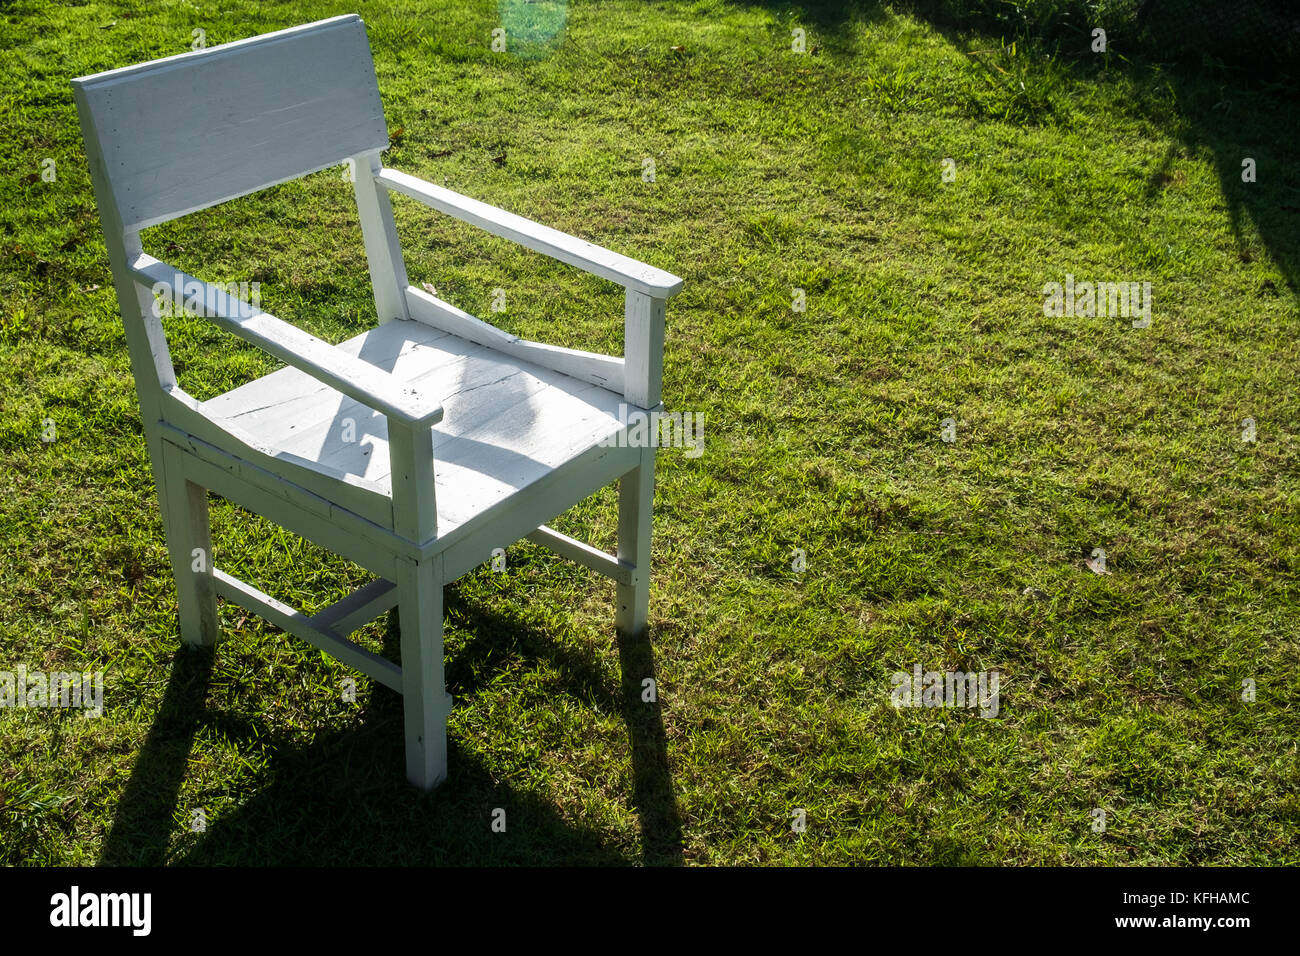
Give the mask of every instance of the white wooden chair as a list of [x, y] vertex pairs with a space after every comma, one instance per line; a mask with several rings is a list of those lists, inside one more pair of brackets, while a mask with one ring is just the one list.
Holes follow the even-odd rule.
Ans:
[[[217, 595], [233, 601], [404, 695], [407, 777], [420, 788], [434, 788], [446, 775], [446, 721], [451, 704], [443, 679], [443, 586], [524, 536], [616, 580], [616, 626], [631, 635], [647, 627], [654, 451], [619, 439], [637, 412], [660, 409], [665, 301], [681, 290], [680, 278], [392, 169], [379, 162], [388, 137], [364, 23], [350, 15], [73, 80], [74, 93], [136, 382], [178, 593], [180, 632], [186, 643], [208, 646], [218, 639]], [[355, 191], [379, 325], [335, 347], [149, 256], [141, 246], [141, 229], [350, 160], [355, 164]], [[623, 359], [520, 340], [407, 283], [388, 193], [394, 192], [626, 287]], [[310, 618], [212, 565], [207, 491], [241, 505], [369, 569], [378, 579]], [[288, 367], [201, 403], [178, 387], [154, 299], [158, 292], [279, 358]], [[544, 523], [614, 480], [619, 486], [618, 554], [611, 556], [548, 528]], [[348, 640], [347, 635], [396, 605], [399, 609], [401, 668]]]

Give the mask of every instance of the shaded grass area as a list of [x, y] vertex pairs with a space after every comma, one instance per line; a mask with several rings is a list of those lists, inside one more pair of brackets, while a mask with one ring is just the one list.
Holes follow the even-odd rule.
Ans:
[[[553, 39], [554, 9], [524, 23], [525, 45], [494, 54], [491, 31], [522, 11], [493, 3], [309, 4], [10, 4], [0, 13], [8, 124], [0, 148], [0, 668], [105, 670], [107, 717], [0, 709], [0, 861], [68, 863], [1297, 863], [1297, 782], [1297, 196], [1289, 86], [1010, 43], [914, 8], [703, 3], [572, 3]], [[525, 543], [509, 549], [507, 572], [476, 571], [448, 590], [451, 779], [430, 797], [409, 791], [402, 776], [400, 702], [389, 692], [230, 606], [216, 655], [178, 651], [174, 599], [132, 384], [67, 78], [185, 50], [200, 27], [211, 44], [353, 10], [366, 18], [393, 142], [385, 162], [676, 272], [687, 284], [669, 310], [665, 403], [706, 415], [705, 455], [660, 454], [650, 645], [614, 641], [611, 584]], [[263, 307], [335, 342], [374, 322], [350, 187], [336, 169], [148, 231], [145, 248], [209, 281], [259, 281]], [[397, 200], [411, 278], [479, 316], [504, 289], [503, 328], [536, 339], [616, 354], [622, 349], [619, 290]], [[362, 571], [227, 505], [214, 505], [216, 563], [310, 613], [365, 581]], [[202, 399], [276, 367], [198, 319], [166, 320], [181, 384]], [[914, 666], [1001, 672], [1000, 717], [889, 706], [890, 673]], [[1044, 318], [1041, 287], [1065, 277], [1153, 282], [1152, 328], [1109, 317]], [[564, 517], [558, 527], [608, 549], [615, 538], [614, 496], [606, 491]], [[362, 632], [369, 647], [397, 653], [387, 621]], [[1106, 549], [1109, 575], [1087, 570], [1093, 548]], [[643, 677], [658, 680], [659, 705], [641, 703]], [[808, 53], [790, 52], [793, 27], [807, 29]], [[1257, 159], [1258, 182], [1241, 182], [1242, 157]], [[807, 832], [791, 831], [793, 810], [807, 810]]]

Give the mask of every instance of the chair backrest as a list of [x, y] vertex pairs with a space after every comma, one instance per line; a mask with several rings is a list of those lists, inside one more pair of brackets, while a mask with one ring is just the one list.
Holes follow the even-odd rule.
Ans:
[[387, 148], [388, 137], [365, 27], [358, 15], [347, 15], [206, 49], [72, 80], [101, 214], [108, 212], [122, 232], [133, 232], [334, 165], [365, 152]]
[[[140, 230], [350, 160], [356, 161], [358, 201], [375, 205], [372, 171], [389, 140], [364, 23], [356, 15], [346, 15], [201, 50], [79, 78], [71, 81], [146, 429], [164, 416], [164, 392], [177, 385], [166, 339], [149, 287], [132, 277], [128, 260], [141, 252]], [[367, 251], [390, 249], [362, 217]], [[385, 304], [397, 300], [396, 293], [384, 286]]]

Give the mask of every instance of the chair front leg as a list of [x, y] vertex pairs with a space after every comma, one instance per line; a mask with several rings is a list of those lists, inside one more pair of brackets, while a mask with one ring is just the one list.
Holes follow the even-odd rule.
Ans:
[[[617, 586], [616, 627], [630, 636], [640, 636], [647, 628], [650, 578], [651, 524], [656, 448], [642, 446], [640, 464], [619, 479], [618, 559], [634, 564], [631, 583]], [[644, 409], [655, 409], [661, 402], [665, 329], [665, 300], [628, 288], [625, 299], [625, 367], [624, 396], [629, 405]]]
[[[446, 777], [447, 755], [446, 725], [451, 700], [445, 691], [443, 645], [443, 565], [441, 553], [425, 560], [401, 560], [398, 577], [406, 752], [408, 780], [422, 789], [431, 790]], [[424, 542], [437, 533], [435, 478], [430, 425], [410, 426], [388, 418], [395, 532], [413, 542]]]
[[169, 555], [177, 588], [180, 631], [183, 642], [196, 646], [212, 646], [218, 641], [219, 625], [215, 593], [212, 584], [213, 559], [210, 532], [210, 518], [206, 489], [187, 480], [184, 474], [182, 454], [167, 442], [159, 442], [156, 479]]
[[428, 560], [403, 564], [399, 574], [399, 615], [401, 635], [401, 656], [407, 775], [411, 783], [425, 790], [435, 788], [447, 775], [447, 721], [452, 699], [446, 694], [444, 672], [442, 559], [440, 555]]
[[640, 464], [619, 479], [618, 559], [634, 565], [630, 583], [617, 585], [616, 628], [629, 636], [640, 636], [647, 628], [648, 620], [653, 493], [655, 462], [655, 448], [642, 447]]

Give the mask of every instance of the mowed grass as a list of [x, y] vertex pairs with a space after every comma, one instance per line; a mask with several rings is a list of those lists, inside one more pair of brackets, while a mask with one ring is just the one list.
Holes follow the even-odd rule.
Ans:
[[[105, 671], [104, 718], [35, 709], [0, 709], [0, 863], [1293, 864], [1299, 862], [1297, 412], [1300, 173], [1294, 167], [1294, 89], [1126, 58], [1123, 31], [1111, 33], [1111, 53], [1048, 56], [885, 5], [799, 7], [740, 2], [579, 2], [531, 11], [516, 3], [16, 3], [0, 9], [4, 129], [0, 167], [0, 669]], [[139, 413], [67, 79], [186, 50], [199, 27], [211, 45], [347, 11], [366, 18], [392, 140], [386, 163], [676, 272], [686, 288], [668, 307], [664, 402], [705, 416], [705, 453], [660, 452], [649, 644], [615, 641], [610, 582], [526, 543], [510, 547], [504, 574], [483, 567], [446, 591], [451, 777], [430, 796], [404, 783], [400, 698], [229, 605], [216, 654], [180, 650], [173, 589]], [[375, 321], [350, 187], [338, 168], [148, 231], [145, 249], [211, 281], [260, 283], [263, 307], [335, 342]], [[521, 335], [594, 351], [621, 351], [621, 290], [397, 199], [411, 279]], [[312, 613], [368, 579], [357, 567], [214, 499], [216, 563]], [[180, 383], [203, 399], [276, 367], [197, 318], [166, 320]], [[923, 669], [1000, 672], [1000, 714], [890, 706], [891, 673]], [[1152, 282], [1152, 327], [1116, 317], [1044, 317], [1042, 286], [1071, 274], [1083, 280]], [[560, 528], [609, 549], [617, 528], [612, 490], [564, 515]], [[506, 22], [532, 43], [494, 54], [491, 31]], [[393, 626], [381, 619], [361, 639], [396, 654]], [[807, 54], [790, 51], [793, 27], [807, 29]], [[1256, 159], [1258, 182], [1241, 182], [1244, 157]], [[658, 704], [640, 699], [647, 676], [657, 680]], [[1108, 575], [1084, 563], [1104, 548]]]

